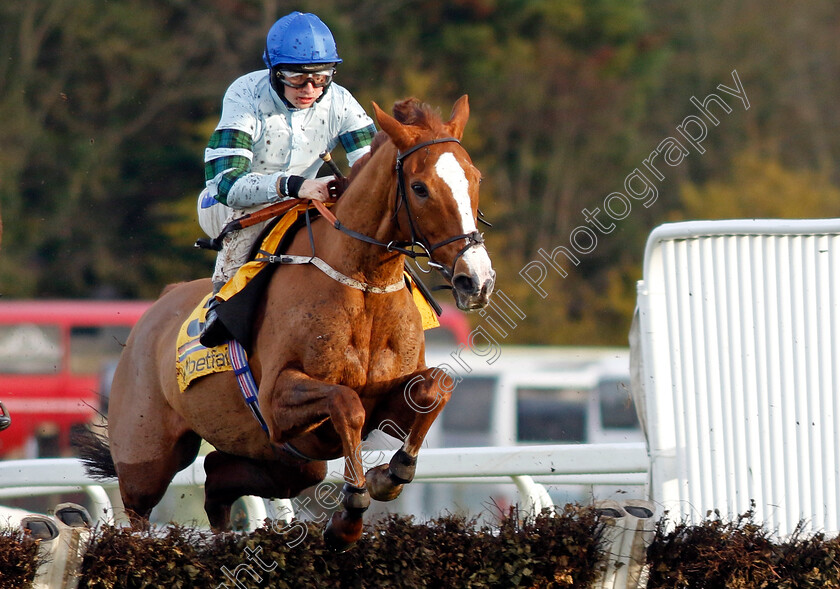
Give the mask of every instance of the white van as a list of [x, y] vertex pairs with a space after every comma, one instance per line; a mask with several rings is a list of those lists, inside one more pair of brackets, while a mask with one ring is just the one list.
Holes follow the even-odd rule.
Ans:
[[[468, 447], [557, 444], [643, 442], [644, 438], [636, 414], [629, 387], [629, 349], [623, 348], [587, 347], [500, 347], [482, 356], [461, 348], [437, 346], [427, 349], [427, 365], [442, 368], [457, 381], [449, 402], [429, 432], [427, 447]], [[456, 512], [490, 521], [506, 512], [508, 507], [518, 500], [514, 484], [439, 483], [427, 485], [408, 485], [401, 506], [393, 505], [394, 511], [407, 511], [427, 518], [448, 512]], [[644, 497], [642, 487], [592, 487], [546, 484], [548, 490], [557, 505], [575, 501], [585, 503], [593, 499]]]
[[494, 357], [480, 357], [463, 349], [457, 354], [452, 349], [434, 348], [427, 351], [427, 365], [445, 369], [457, 382], [450, 400], [430, 433], [430, 446], [443, 447], [486, 446], [507, 446], [520, 444], [644, 442], [629, 389], [629, 352], [627, 348], [547, 347], [501, 347]]

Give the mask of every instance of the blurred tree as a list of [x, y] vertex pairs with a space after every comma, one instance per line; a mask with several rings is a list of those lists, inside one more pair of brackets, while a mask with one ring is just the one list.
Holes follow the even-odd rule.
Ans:
[[[238, 37], [225, 28], [224, 13], [248, 8], [249, 3], [218, 2], [214, 10], [179, 1], [80, 3], [69, 0], [6, 1], [0, 9], [4, 33], [0, 41], [0, 112], [4, 121], [3, 142], [8, 146], [0, 157], [0, 197], [7, 220], [7, 245], [0, 266], [4, 294], [15, 296], [88, 296], [100, 294], [127, 296], [156, 296], [164, 281], [174, 276], [157, 274], [155, 260], [180, 259], [182, 273], [197, 256], [190, 251], [173, 254], [170, 245], [162, 238], [153, 203], [179, 197], [187, 191], [196, 193], [202, 182], [198, 143], [189, 126], [217, 105], [224, 83], [239, 67]], [[252, 6], [249, 11], [256, 27], [262, 29], [261, 14]]]
[[778, 156], [761, 154], [755, 150], [748, 150], [736, 155], [733, 159], [728, 177], [711, 180], [699, 185], [691, 183], [683, 184], [681, 191], [682, 209], [673, 215], [674, 219], [802, 218], [840, 217], [840, 188], [833, 184], [828, 173], [787, 167]]
[[832, 131], [840, 126], [840, 113], [835, 105], [840, 91], [840, 46], [837, 42], [837, 33], [840, 28], [840, 5], [832, 2], [816, 2], [805, 5], [757, 0], [691, 3], [669, 0], [656, 3], [657, 9], [651, 11], [654, 33], [666, 43], [669, 59], [651, 99], [651, 109], [646, 122], [653, 138], [670, 134], [683, 117], [696, 111], [687, 103], [690, 96], [702, 99], [721, 83], [731, 86], [731, 72], [736, 69], [750, 101], [750, 110], [731, 114], [704, 142], [707, 153], [676, 170], [662, 206], [679, 206], [679, 186], [683, 181], [701, 182], [729, 172], [731, 158], [750, 146], [775, 146], [779, 157], [789, 165], [829, 171], [833, 182], [840, 180], [840, 171], [834, 163], [840, 155], [840, 135]]
[[533, 320], [517, 329], [515, 339], [537, 343], [593, 343], [620, 340], [628, 325], [621, 317], [628, 304], [613, 308], [616, 287], [634, 296], [633, 280], [618, 280], [629, 268], [617, 268], [628, 240], [638, 231], [632, 219], [607, 238], [565, 279], [553, 275], [545, 285], [550, 295], [544, 300], [522, 281], [518, 271], [537, 256], [537, 250], [568, 243], [569, 233], [584, 222], [583, 209], [601, 206], [605, 196], [622, 188], [624, 178], [643, 158], [637, 128], [644, 112], [645, 96], [661, 62], [660, 51], [648, 34], [648, 18], [642, 2], [561, 0], [557, 1], [457, 2], [440, 8], [440, 16], [424, 20], [428, 27], [438, 27], [439, 44], [423, 51], [444, 66], [448, 74], [441, 79], [452, 96], [464, 88], [472, 88], [471, 150], [487, 180], [483, 207], [496, 226], [488, 234], [499, 287], [512, 296]]
[[[838, 124], [840, 4], [830, 3], [703, 2], [600, 0], [312, 0], [304, 9], [317, 13], [333, 29], [343, 60], [336, 79], [368, 106], [373, 99], [387, 110], [394, 101], [412, 94], [445, 111], [461, 93], [469, 93], [472, 113], [464, 142], [484, 176], [482, 208], [496, 226], [486, 234], [502, 288], [530, 317], [510, 337], [510, 343], [625, 343], [647, 233], [665, 219], [747, 216], [834, 216], [840, 151]], [[0, 141], [0, 196], [5, 232], [0, 265], [0, 292], [7, 296], [101, 296], [154, 297], [167, 282], [209, 275], [213, 256], [190, 247], [199, 232], [193, 203], [203, 181], [202, 150], [217, 119], [224, 89], [239, 75], [260, 68], [265, 32], [278, 17], [300, 6], [288, 0], [212, 0], [198, 4], [182, 0], [119, 0], [81, 3], [71, 0], [8, 0], [0, 5]], [[568, 244], [570, 231], [584, 223], [583, 208], [603, 207], [604, 197], [623, 188], [625, 178], [694, 108], [688, 99], [705, 97], [721, 83], [729, 84], [735, 68], [750, 98], [750, 110], [730, 114], [705, 140], [706, 153], [670, 170], [653, 207], [637, 207], [563, 278], [554, 272], [546, 279], [544, 300], [518, 274], [539, 250]]]

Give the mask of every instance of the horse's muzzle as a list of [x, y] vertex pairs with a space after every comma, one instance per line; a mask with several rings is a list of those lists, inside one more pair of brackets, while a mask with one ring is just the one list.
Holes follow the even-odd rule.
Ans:
[[492, 269], [492, 264], [484, 245], [469, 247], [457, 260], [454, 265], [454, 274], [451, 279], [451, 283], [457, 307], [462, 310], [474, 310], [483, 308], [488, 304], [495, 285], [496, 272]]
[[457, 307], [462, 310], [475, 310], [483, 308], [487, 305], [494, 288], [496, 273], [493, 271], [490, 276], [482, 280], [477, 275], [461, 274], [456, 274], [452, 281], [453, 291]]

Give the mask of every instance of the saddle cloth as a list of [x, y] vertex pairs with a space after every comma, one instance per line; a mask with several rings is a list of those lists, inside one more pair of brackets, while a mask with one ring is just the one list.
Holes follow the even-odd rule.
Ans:
[[176, 375], [180, 390], [184, 392], [192, 381], [200, 377], [213, 373], [233, 370], [233, 366], [230, 360], [227, 343], [211, 349], [204, 347], [199, 341], [207, 310], [207, 305], [213, 293], [209, 293], [192, 312], [180, 328], [177, 340], [176, 369]]
[[[182, 325], [176, 343], [176, 369], [178, 382], [181, 392], [184, 392], [192, 381], [208, 374], [233, 370], [227, 343], [210, 350], [201, 345], [198, 339], [204, 322], [211, 294], [208, 294], [193, 311]], [[262, 242], [260, 249], [265, 252], [281, 253], [288, 241], [283, 238], [291, 236], [300, 225], [301, 216], [308, 208], [308, 203], [301, 203], [284, 214], [272, 228]], [[258, 261], [252, 260], [243, 265], [231, 279], [223, 286], [218, 295], [226, 304], [219, 307], [220, 313], [227, 303], [254, 282], [255, 287], [258, 281], [253, 281], [270, 263], [266, 261]], [[405, 280], [412, 293], [413, 300], [420, 313], [424, 331], [440, 325], [436, 314], [406, 271]], [[246, 338], [238, 338], [243, 345], [247, 345]], [[236, 330], [232, 330], [236, 336]]]

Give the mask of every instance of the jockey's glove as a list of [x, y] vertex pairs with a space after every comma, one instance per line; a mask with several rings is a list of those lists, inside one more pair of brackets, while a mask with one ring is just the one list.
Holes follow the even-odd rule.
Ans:
[[337, 198], [341, 196], [349, 185], [349, 179], [345, 177], [335, 177], [327, 182], [327, 186], [329, 194], [331, 198]]

